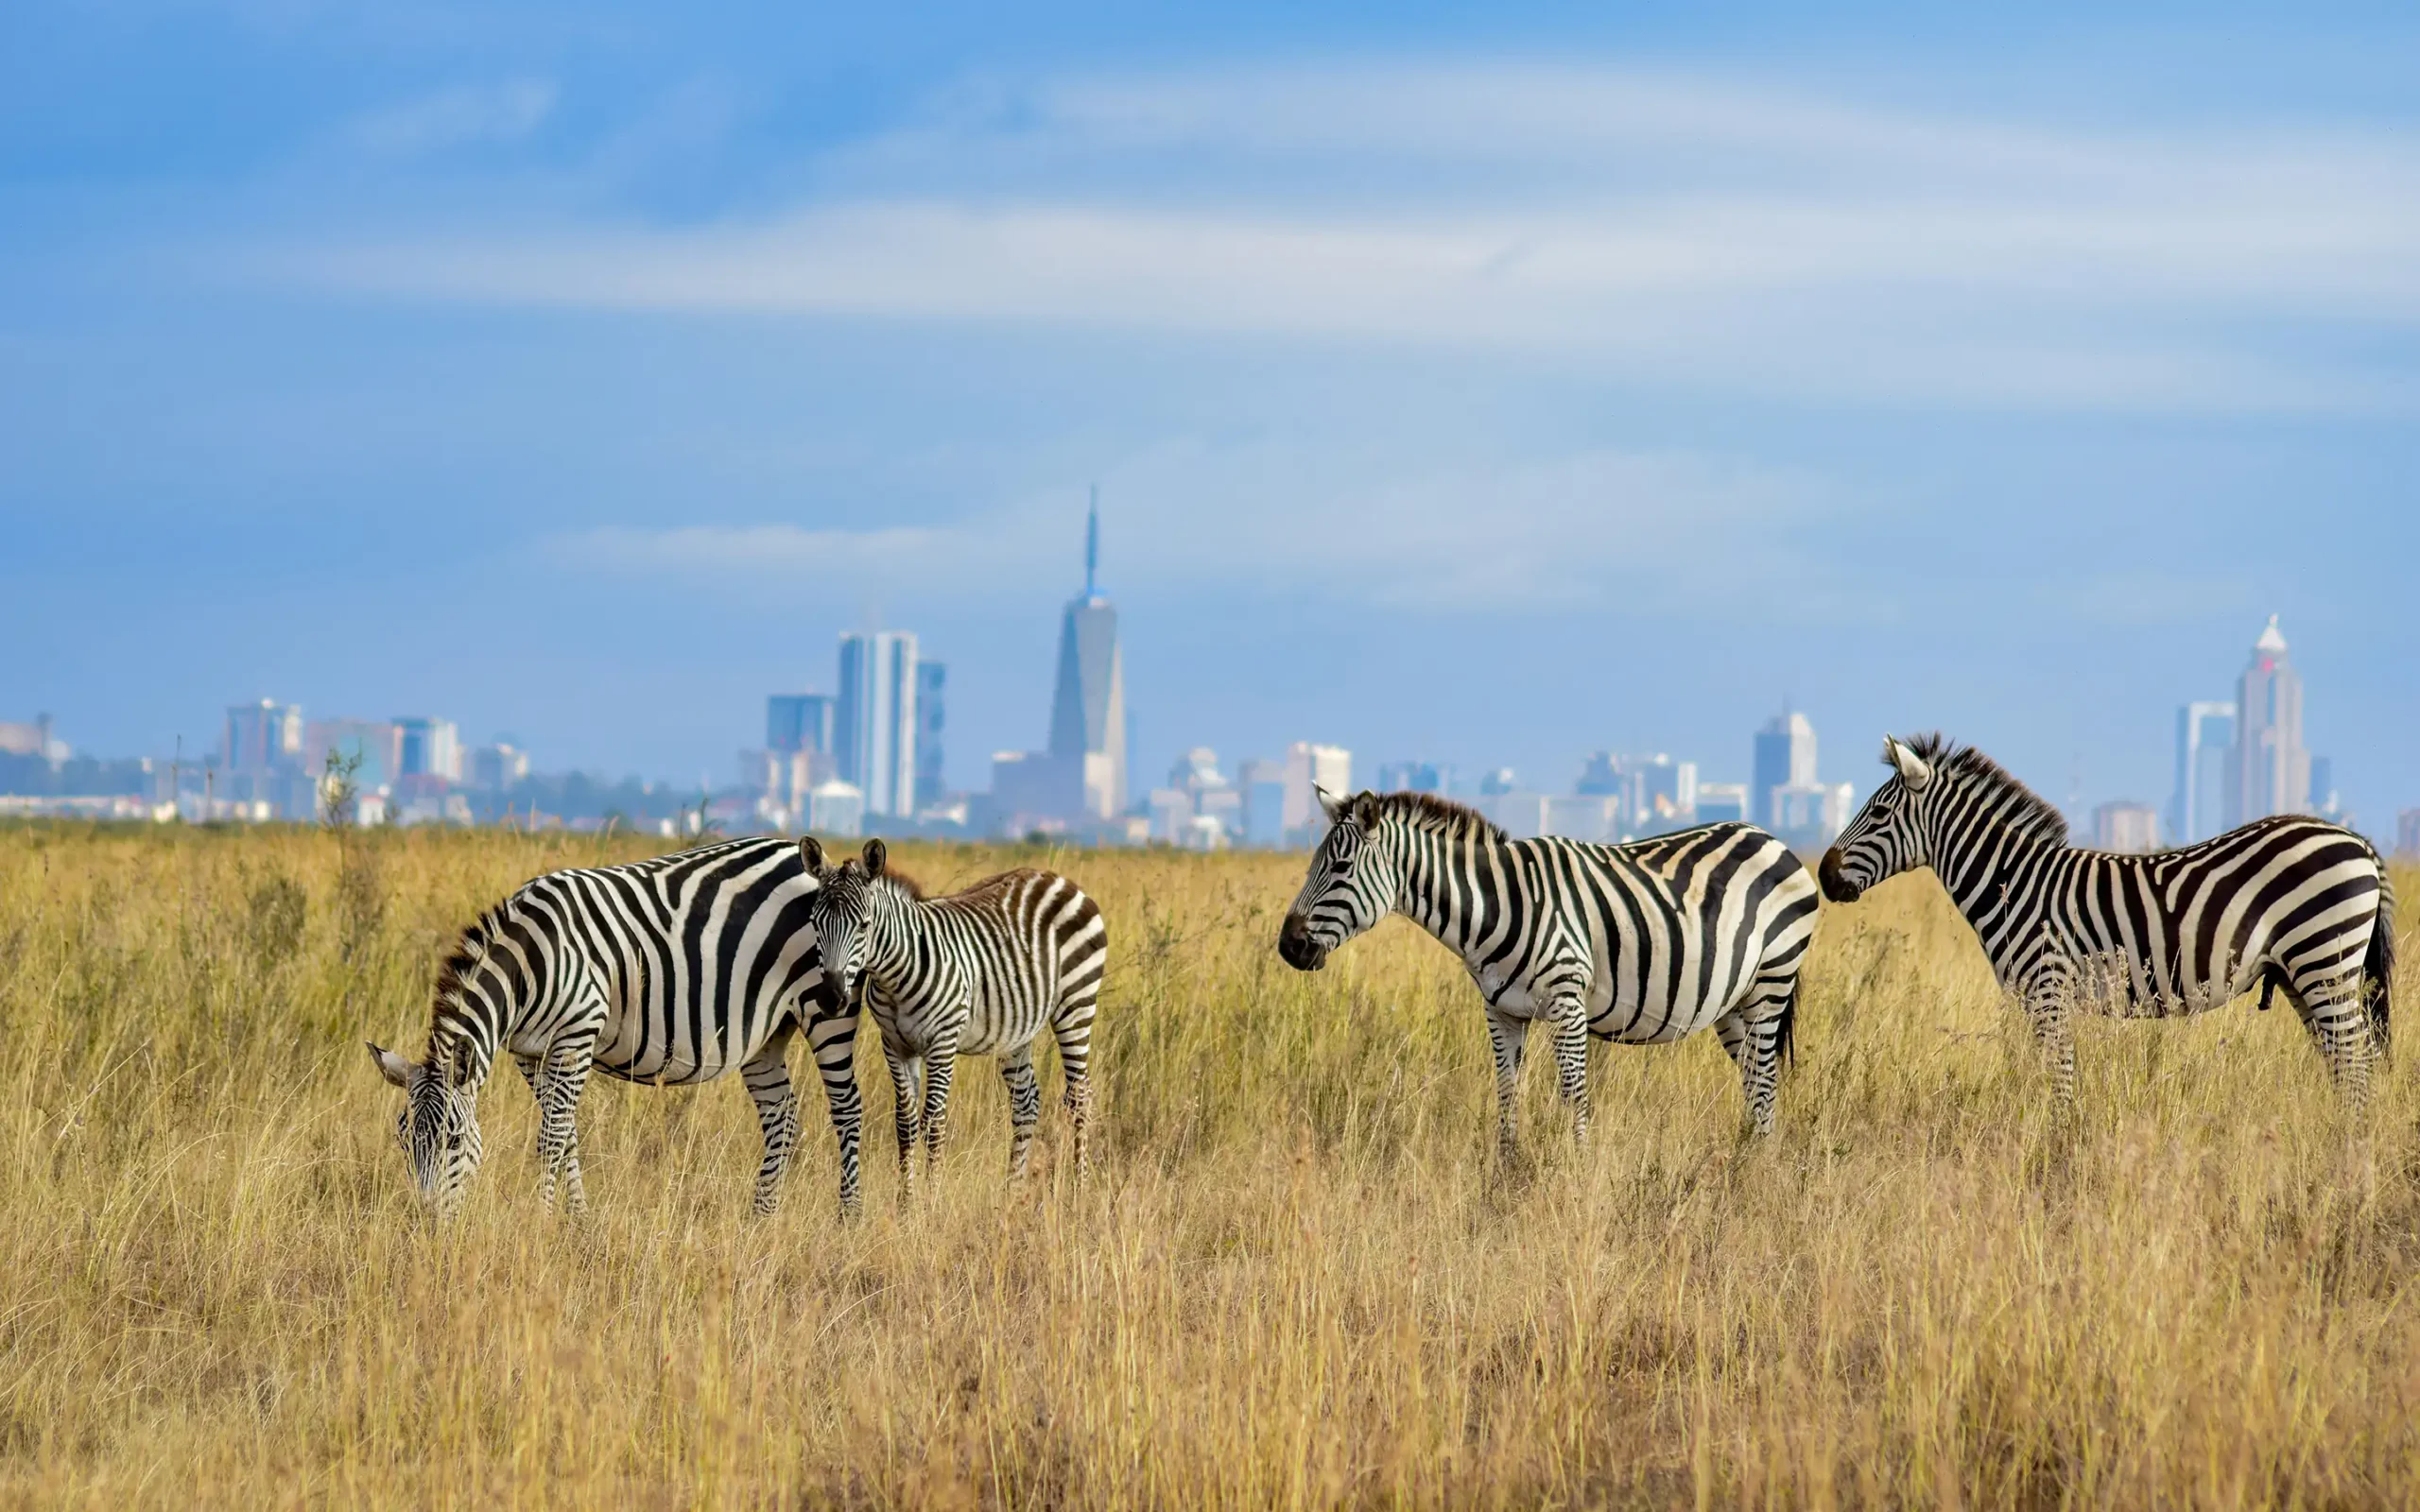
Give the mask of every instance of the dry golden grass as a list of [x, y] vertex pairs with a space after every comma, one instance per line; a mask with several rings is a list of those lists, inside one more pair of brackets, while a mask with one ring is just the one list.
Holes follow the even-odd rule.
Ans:
[[[1711, 1037], [1667, 1049], [1599, 1049], [1597, 1143], [1576, 1153], [1556, 1121], [1547, 1069], [1530, 1067], [1524, 1167], [1494, 1169], [1485, 1034], [1452, 958], [1398, 920], [1299, 977], [1270, 948], [1300, 873], [1293, 857], [1060, 856], [1108, 911], [1115, 953], [1098, 1039], [1098, 1170], [1080, 1191], [1051, 1163], [1064, 1128], [1050, 1106], [1037, 1181], [1005, 1188], [1006, 1100], [988, 1067], [964, 1068], [949, 1168], [912, 1211], [894, 1208], [886, 1080], [867, 1051], [869, 1215], [841, 1225], [820, 1098], [783, 1215], [746, 1217], [757, 1135], [737, 1082], [684, 1093], [594, 1083], [581, 1114], [593, 1217], [578, 1226], [537, 1208], [527, 1092], [506, 1074], [483, 1100], [490, 1158], [462, 1223], [440, 1236], [417, 1221], [365, 1035], [418, 1048], [435, 958], [473, 912], [539, 869], [637, 854], [634, 845], [482, 833], [368, 836], [349, 865], [326, 834], [0, 830], [0, 1497], [20, 1503], [1312, 1506], [1341, 1504], [2406, 1504], [2420, 1483], [2420, 1138], [2408, 1053], [2358, 1125], [2341, 1116], [2291, 1015], [2239, 1007], [2189, 1022], [2085, 1025], [2076, 1114], [2051, 1117], [2024, 1032], [1928, 876], [1824, 916], [1775, 1138], [1743, 1142], [1735, 1077]], [[1002, 855], [902, 848], [902, 861], [937, 885], [970, 880]]]

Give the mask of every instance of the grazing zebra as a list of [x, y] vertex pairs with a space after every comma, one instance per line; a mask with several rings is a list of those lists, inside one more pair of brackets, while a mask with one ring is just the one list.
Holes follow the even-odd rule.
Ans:
[[2305, 816], [2273, 816], [2184, 849], [2138, 856], [2072, 849], [2060, 812], [1979, 751], [1931, 734], [1908, 743], [1887, 736], [1883, 761], [1893, 771], [1822, 861], [1825, 896], [1848, 903], [1884, 878], [1929, 866], [1979, 938], [2002, 988], [2021, 998], [2053, 1066], [2055, 1094], [2071, 1099], [2075, 1081], [2071, 1008], [2168, 1015], [2205, 1011], [2260, 986], [2264, 1008], [2273, 989], [2284, 988], [2349, 1103], [2358, 1108], [2366, 1094], [2372, 1050], [2387, 1046], [2394, 948], [2393, 900], [2383, 865], [2370, 842], [2344, 828]]
[[799, 850], [821, 885], [811, 912], [843, 1000], [854, 1002], [861, 980], [893, 1081], [903, 1190], [913, 1187], [911, 1155], [921, 1129], [930, 1166], [942, 1152], [955, 1057], [961, 1053], [996, 1055], [1011, 1100], [1013, 1129], [1010, 1162], [1012, 1177], [1024, 1174], [1040, 1114], [1031, 1042], [1046, 1024], [1058, 1046], [1073, 1130], [1073, 1160], [1079, 1176], [1086, 1170], [1091, 1033], [1105, 964], [1108, 938], [1099, 909], [1072, 881], [1046, 870], [1017, 868], [949, 896], [928, 900], [911, 879], [889, 867], [883, 841], [868, 840], [859, 858], [830, 866], [819, 842], [807, 836]]
[[1800, 968], [1817, 917], [1816, 883], [1783, 842], [1746, 823], [1716, 823], [1614, 847], [1550, 837], [1516, 841], [1474, 810], [1426, 795], [1361, 793], [1342, 801], [1319, 795], [1331, 824], [1279, 936], [1280, 957], [1300, 971], [1320, 970], [1329, 953], [1393, 911], [1408, 915], [1461, 956], [1485, 1002], [1495, 1065], [1500, 1150], [1510, 1158], [1516, 1144], [1515, 1086], [1527, 1033], [1533, 1021], [1550, 1026], [1561, 1091], [1584, 1139], [1589, 1122], [1587, 1059], [1589, 1037], [1636, 1043], [1671, 1041], [1711, 1025], [1740, 1072], [1748, 1114], [1758, 1133], [1770, 1132], [1780, 1061], [1790, 1046]]
[[408, 1094], [397, 1126], [422, 1200], [442, 1218], [454, 1213], [482, 1155], [475, 1102], [500, 1052], [510, 1055], [538, 1100], [543, 1198], [551, 1207], [559, 1174], [573, 1211], [585, 1209], [574, 1113], [592, 1067], [633, 1082], [683, 1085], [711, 1080], [736, 1067], [756, 1106], [766, 1149], [755, 1185], [754, 1211], [770, 1212], [798, 1133], [798, 1114], [785, 1058], [795, 1030], [805, 1025], [839, 1141], [843, 1210], [856, 1205], [861, 1103], [854, 1074], [855, 1020], [824, 981], [809, 913], [817, 884], [786, 839], [748, 837], [616, 867], [555, 871], [529, 881], [467, 928], [438, 976], [426, 1056], [417, 1064], [372, 1043], [379, 1072]]

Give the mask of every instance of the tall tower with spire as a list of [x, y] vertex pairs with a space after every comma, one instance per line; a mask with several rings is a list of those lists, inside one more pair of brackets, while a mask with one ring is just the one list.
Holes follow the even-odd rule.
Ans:
[[1098, 519], [1097, 486], [1087, 522], [1084, 593], [1065, 605], [1055, 680], [1048, 753], [1061, 772], [1073, 817], [1109, 819], [1123, 812], [1127, 799], [1126, 720], [1115, 607], [1098, 591]]
[[2309, 807], [2310, 761], [2303, 737], [2303, 691], [2299, 674], [2289, 662], [2287, 643], [2279, 629], [2277, 616], [2272, 614], [2239, 679], [2230, 825], [2271, 815], [2307, 812]]

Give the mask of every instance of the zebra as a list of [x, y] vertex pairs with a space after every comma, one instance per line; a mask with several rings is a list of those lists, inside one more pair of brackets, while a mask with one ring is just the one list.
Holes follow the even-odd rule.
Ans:
[[861, 1103], [854, 1070], [855, 1018], [826, 983], [809, 914], [817, 882], [784, 837], [741, 838], [620, 866], [554, 871], [529, 881], [466, 928], [437, 977], [426, 1053], [417, 1064], [372, 1042], [368, 1048], [381, 1074], [407, 1095], [396, 1125], [422, 1203], [441, 1219], [454, 1215], [482, 1154], [475, 1102], [500, 1052], [512, 1057], [539, 1105], [542, 1202], [552, 1208], [559, 1176], [574, 1213], [586, 1211], [574, 1114], [592, 1067], [630, 1081], [672, 1086], [708, 1081], [736, 1068], [755, 1105], [765, 1145], [752, 1205], [759, 1215], [772, 1211], [799, 1129], [786, 1056], [796, 1030], [805, 1027], [839, 1143], [843, 1212], [856, 1208]]
[[1590, 1118], [1586, 1063], [1590, 1037], [1632, 1043], [1670, 1042], [1710, 1026], [1741, 1073], [1746, 1112], [1759, 1135], [1771, 1132], [1780, 1062], [1791, 1050], [1801, 967], [1818, 913], [1816, 883], [1783, 841], [1747, 823], [1719, 822], [1614, 846], [1554, 837], [1516, 840], [1475, 810], [1427, 794], [1363, 792], [1342, 799], [1318, 793], [1329, 825], [1279, 934], [1278, 954], [1288, 965], [1307, 972], [1390, 911], [1404, 913], [1460, 955], [1484, 1001], [1495, 1063], [1500, 1155], [1509, 1161], [1516, 1150], [1515, 1086], [1530, 1025], [1549, 1025], [1560, 1091], [1584, 1142]]
[[1046, 1024], [1057, 1045], [1073, 1129], [1072, 1160], [1079, 1177], [1087, 1171], [1091, 1035], [1107, 957], [1107, 932], [1098, 906], [1068, 878], [1035, 868], [1011, 869], [947, 897], [927, 898], [914, 881], [890, 865], [883, 840], [867, 840], [860, 856], [834, 866], [812, 835], [800, 841], [800, 854], [821, 885], [812, 908], [814, 925], [843, 1000], [854, 1003], [861, 983], [892, 1079], [903, 1194], [913, 1190], [912, 1152], [922, 1131], [928, 1167], [938, 1162], [943, 1145], [955, 1057], [961, 1053], [997, 1055], [1011, 1102], [1012, 1124], [1011, 1178], [1024, 1176], [1041, 1111], [1031, 1042]]
[[1819, 871], [1826, 897], [1851, 903], [1882, 879], [1929, 866], [1978, 936], [2003, 989], [2021, 1000], [2051, 1064], [2054, 1094], [2063, 1102], [2074, 1097], [2075, 1065], [2070, 1010], [2082, 1006], [2165, 1015], [2205, 1011], [2260, 986], [2264, 1009], [2276, 989], [2285, 991], [2350, 1107], [2365, 1100], [2373, 1051], [2388, 1047], [2394, 955], [2393, 898], [2383, 863], [2368, 841], [2345, 828], [2299, 814], [2263, 817], [2203, 843], [2152, 854], [2116, 854], [2073, 848], [2060, 812], [1976, 748], [1957, 747], [1937, 733], [1904, 742], [1887, 735], [1882, 760], [1892, 772], [1823, 858]]

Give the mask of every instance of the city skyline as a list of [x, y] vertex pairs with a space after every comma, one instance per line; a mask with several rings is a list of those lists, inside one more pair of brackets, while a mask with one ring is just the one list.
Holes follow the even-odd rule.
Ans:
[[[681, 812], [730, 824], [798, 828], [811, 816], [847, 812], [848, 827], [942, 823], [972, 833], [1024, 833], [1028, 818], [1102, 837], [1201, 840], [1184, 827], [1205, 824], [1214, 844], [1306, 839], [1314, 770], [1340, 782], [1352, 768], [1350, 747], [1292, 741], [1280, 763], [1242, 756], [1233, 778], [1219, 771], [1218, 747], [1188, 746], [1170, 770], [1169, 784], [1109, 805], [1103, 779], [1123, 769], [1122, 740], [1115, 768], [1091, 749], [996, 754], [991, 791], [930, 787], [942, 719], [943, 664], [920, 657], [913, 630], [845, 632], [840, 638], [836, 694], [771, 694], [764, 701], [764, 747], [741, 749], [738, 785], [700, 781], [694, 802], [671, 798], [679, 783], [655, 784]], [[1711, 817], [1747, 817], [1807, 849], [1825, 843], [1854, 811], [1859, 784], [1818, 777], [1818, 735], [1804, 712], [1789, 705], [1755, 730], [1744, 784], [1727, 781], [1720, 762], [1599, 750], [1582, 758], [1567, 792], [1551, 781], [1524, 781], [1512, 767], [1468, 767], [1420, 758], [1378, 762], [1374, 781], [1468, 799], [1512, 831], [1611, 840]], [[313, 782], [332, 748], [345, 752], [362, 778], [364, 818], [475, 822], [530, 776], [529, 755], [508, 736], [472, 750], [444, 717], [306, 719], [301, 706], [264, 699], [227, 707], [217, 751], [196, 757], [201, 788], [241, 817], [307, 817], [320, 806]], [[2164, 807], [2136, 797], [2066, 801], [2077, 842], [2130, 850], [2206, 838], [2198, 810], [2221, 808], [2225, 827], [2267, 812], [2339, 812], [2331, 759], [2311, 755], [2302, 737], [2303, 686], [2274, 614], [2255, 641], [2232, 703], [2191, 700], [2176, 709], [2175, 787]], [[1099, 529], [1097, 494], [1086, 519], [1084, 591], [1065, 604], [1049, 715], [1053, 745], [1107, 741], [1124, 696], [1115, 609], [1098, 590]], [[0, 723], [0, 758], [68, 749], [46, 714], [34, 723]], [[1273, 826], [1251, 812], [1262, 767], [1283, 794], [1283, 818]], [[2411, 809], [2370, 825], [2382, 846], [2401, 843]], [[873, 796], [856, 781], [872, 770], [891, 791]]]

